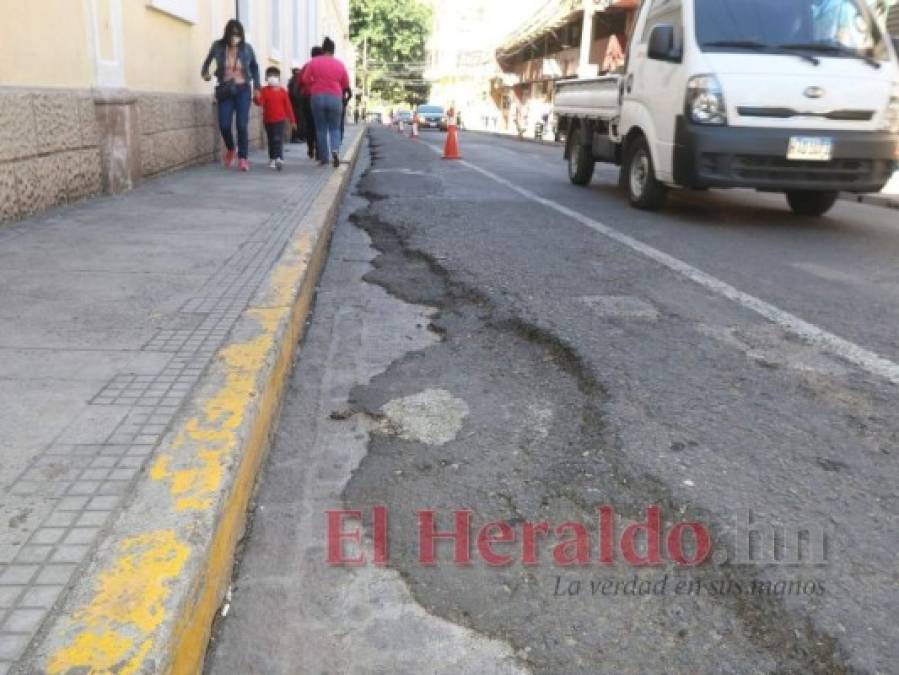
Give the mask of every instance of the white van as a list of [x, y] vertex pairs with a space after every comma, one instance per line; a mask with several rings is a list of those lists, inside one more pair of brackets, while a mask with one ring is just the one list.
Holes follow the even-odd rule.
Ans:
[[554, 105], [560, 130], [567, 135], [565, 154], [573, 183], [589, 184], [596, 160], [620, 164], [623, 184], [633, 205], [648, 210], [662, 207], [669, 187], [700, 189], [738, 187], [785, 193], [792, 209], [801, 215], [821, 215], [830, 209], [841, 191], [857, 193], [879, 192], [889, 180], [899, 160], [899, 71], [894, 44], [878, 25], [864, 0], [643, 0], [630, 42], [624, 74], [558, 83]]

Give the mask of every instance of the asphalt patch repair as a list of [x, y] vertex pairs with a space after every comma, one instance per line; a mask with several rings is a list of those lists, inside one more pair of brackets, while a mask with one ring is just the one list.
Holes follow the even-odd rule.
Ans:
[[[380, 420], [391, 402], [415, 396], [425, 389], [439, 389], [464, 402], [469, 411], [458, 433], [440, 445], [375, 430], [369, 440], [369, 451], [343, 493], [347, 509], [389, 508], [391, 564], [401, 573], [417, 601], [431, 613], [512, 645], [523, 663], [536, 673], [559, 673], [608, 672], [696, 672], [696, 663], [721, 673], [756, 671], [848, 673], [835, 640], [819, 631], [783, 597], [767, 592], [666, 595], [663, 600], [646, 594], [559, 593], [576, 581], [580, 590], [609, 581], [658, 583], [662, 576], [701, 583], [707, 588], [773, 588], [757, 567], [716, 566], [642, 571], [624, 567], [555, 569], [547, 551], [540, 566], [421, 566], [418, 557], [417, 511], [427, 508], [446, 514], [458, 509], [472, 510], [475, 522], [595, 522], [597, 505], [612, 504], [623, 517], [639, 521], [647, 504], [659, 505], [668, 518], [702, 520], [716, 532], [725, 524], [674, 497], [666, 485], [634, 464], [604, 422], [606, 387], [569, 345], [460, 279], [440, 260], [408, 243], [417, 223], [391, 217], [393, 205], [404, 197], [380, 193], [370, 174], [363, 177], [360, 191], [371, 204], [353, 215], [353, 222], [368, 233], [380, 254], [366, 279], [406, 302], [436, 307], [432, 328], [443, 339], [433, 347], [407, 355], [369, 383], [354, 390], [350, 406]], [[373, 164], [383, 171], [402, 161], [372, 135]], [[434, 176], [422, 177], [440, 197]]]

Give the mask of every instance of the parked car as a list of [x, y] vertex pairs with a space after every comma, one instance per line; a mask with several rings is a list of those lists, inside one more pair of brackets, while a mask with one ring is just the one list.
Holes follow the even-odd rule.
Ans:
[[558, 83], [554, 103], [561, 133], [567, 136], [565, 152], [572, 183], [589, 184], [597, 160], [621, 166], [621, 181], [633, 206], [643, 209], [661, 209], [668, 189], [744, 188], [784, 193], [794, 213], [810, 216], [824, 215], [835, 203], [840, 192], [861, 193], [880, 191], [891, 177], [899, 157], [899, 66], [893, 44], [878, 26], [864, 0], [839, 0], [839, 21], [818, 11], [818, 0], [679, 0], [643, 2], [630, 40], [626, 71], [617, 75]]
[[420, 128], [425, 129], [431, 128], [446, 131], [448, 128], [448, 119], [446, 110], [441, 106], [429, 104], [427, 105], [420, 105], [416, 110], [416, 118]]

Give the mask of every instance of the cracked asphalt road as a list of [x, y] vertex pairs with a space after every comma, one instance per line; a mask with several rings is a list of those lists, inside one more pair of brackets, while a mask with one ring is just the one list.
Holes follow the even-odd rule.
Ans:
[[[211, 672], [377, 673], [893, 673], [899, 660], [896, 620], [899, 577], [896, 387], [596, 232], [430, 151], [442, 137], [425, 135], [419, 144], [377, 128], [370, 133], [372, 159], [345, 210], [257, 502], [227, 619], [220, 626], [209, 660]], [[643, 214], [627, 208], [610, 170], [600, 170], [589, 191], [568, 185], [557, 149], [464, 134], [465, 159], [547, 199], [566, 205], [889, 359], [898, 358], [899, 228], [891, 211], [846, 203], [820, 222], [793, 219], [776, 196], [733, 194], [678, 195], [665, 214]], [[540, 541], [538, 566], [448, 565], [452, 549], [438, 548], [443, 564], [431, 567], [418, 563], [418, 511], [436, 509], [446, 530], [452, 510], [470, 509], [475, 528], [489, 521], [583, 523], [594, 533], [599, 505], [613, 505], [623, 523], [643, 519], [647, 505], [659, 505], [665, 524], [695, 520], [710, 527], [717, 554], [700, 567], [597, 565], [561, 567], [553, 563], [553, 540]], [[326, 567], [324, 510], [342, 507], [366, 511], [377, 505], [390, 509], [390, 567]], [[761, 527], [797, 531], [824, 532], [826, 562], [722, 564], [741, 515], [750, 512]], [[623, 587], [634, 576], [665, 593], [641, 595], [599, 591]], [[779, 557], [789, 552], [789, 536], [776, 535], [772, 544]], [[695, 592], [676, 593], [680, 581], [694, 584]], [[752, 538], [754, 554], [765, 550], [762, 539]]]

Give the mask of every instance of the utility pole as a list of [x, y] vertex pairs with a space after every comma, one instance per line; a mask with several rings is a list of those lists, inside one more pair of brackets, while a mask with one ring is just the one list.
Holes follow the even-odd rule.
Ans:
[[578, 78], [596, 77], [597, 69], [595, 65], [590, 64], [590, 60], [593, 38], [593, 22], [595, 7], [594, 0], [583, 0], [583, 21], [578, 72]]
[[363, 107], [367, 112], [368, 108], [368, 36], [366, 35], [363, 39], [363, 71], [362, 94], [362, 99]]

